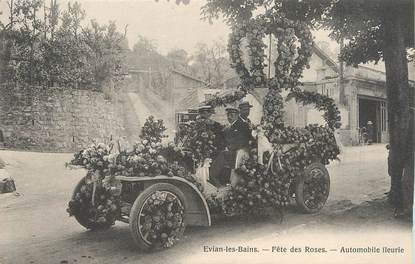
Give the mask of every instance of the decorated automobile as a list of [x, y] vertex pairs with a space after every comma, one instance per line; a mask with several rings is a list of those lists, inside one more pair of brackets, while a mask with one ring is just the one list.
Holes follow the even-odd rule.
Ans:
[[[128, 222], [132, 236], [138, 247], [144, 250], [165, 248], [174, 245], [182, 236], [186, 226], [211, 226], [212, 216], [267, 215], [283, 209], [294, 199], [301, 210], [306, 213], [316, 213], [323, 207], [328, 197], [330, 188], [330, 178], [325, 166], [340, 153], [333, 131], [340, 126], [339, 112], [332, 98], [316, 93], [304, 91], [298, 87], [298, 80], [310, 57], [312, 41], [311, 34], [305, 25], [287, 19], [270, 11], [263, 16], [247, 21], [233, 29], [228, 45], [232, 66], [240, 76], [241, 84], [238, 91], [221, 97], [215, 96], [202, 104], [204, 109], [214, 109], [219, 106], [228, 106], [239, 102], [255, 87], [268, 87], [268, 92], [263, 103], [263, 116], [260, 124], [239, 130], [233, 130], [228, 138], [221, 136], [236, 122], [229, 120], [229, 125], [215, 123], [201, 112], [191, 118], [183, 113], [179, 133], [173, 143], [166, 143], [163, 121], [150, 117], [142, 128], [139, 141], [129, 150], [110, 144], [95, 144], [77, 153], [69, 165], [84, 167], [88, 173], [76, 186], [67, 210], [83, 226], [89, 229], [108, 228], [117, 221]], [[288, 98], [304, 104], [314, 104], [322, 113], [327, 125], [310, 124], [301, 129], [284, 125], [283, 110], [284, 101], [281, 95], [283, 89], [289, 91]], [[278, 56], [275, 62], [275, 76], [267, 79], [263, 73], [264, 63], [264, 45], [262, 41], [266, 34], [273, 34], [278, 40]], [[238, 136], [241, 131], [249, 131], [249, 143], [237, 148], [231, 147], [229, 141]], [[247, 39], [251, 61], [249, 68], [243, 63], [240, 45], [243, 38]], [[225, 159], [231, 162], [224, 163]]]

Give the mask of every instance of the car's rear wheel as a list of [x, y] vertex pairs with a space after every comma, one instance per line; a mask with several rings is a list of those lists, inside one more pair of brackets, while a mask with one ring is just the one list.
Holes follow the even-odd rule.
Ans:
[[305, 213], [315, 213], [321, 210], [324, 206], [328, 198], [329, 193], [330, 189], [330, 179], [329, 174], [327, 170], [323, 164], [317, 162], [311, 164], [305, 168], [304, 173], [298, 178], [295, 190], [295, 194], [296, 202], [301, 211]]

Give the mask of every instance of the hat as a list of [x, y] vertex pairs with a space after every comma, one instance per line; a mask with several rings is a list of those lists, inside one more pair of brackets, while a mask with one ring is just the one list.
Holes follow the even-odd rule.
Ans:
[[245, 102], [241, 102], [238, 107], [240, 108], [238, 109], [245, 108], [249, 108], [254, 107], [247, 101], [243, 101]]
[[228, 107], [225, 109], [227, 113], [238, 113], [239, 111], [237, 108], [233, 107]]
[[370, 125], [368, 124], [372, 125], [374, 123], [372, 121], [368, 121], [367, 124]]
[[188, 108], [188, 113], [197, 113], [198, 111], [198, 109], [192, 108]]
[[213, 107], [209, 105], [204, 105], [206, 106], [200, 106], [198, 109], [199, 112], [212, 112], [214, 111]]

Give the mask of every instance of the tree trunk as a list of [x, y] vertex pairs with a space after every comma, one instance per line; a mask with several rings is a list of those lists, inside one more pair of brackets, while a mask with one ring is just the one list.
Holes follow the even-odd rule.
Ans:
[[402, 209], [403, 205], [402, 202], [403, 198], [402, 191], [402, 175], [405, 164], [408, 160], [409, 153], [413, 146], [408, 145], [409, 133], [409, 95], [408, 68], [406, 54], [406, 49], [404, 41], [405, 37], [403, 27], [403, 22], [400, 15], [401, 11], [398, 3], [390, 3], [387, 7], [382, 19], [382, 23], [384, 30], [384, 40], [383, 54], [385, 62], [387, 94], [388, 100], [388, 122], [390, 142], [389, 161], [389, 170], [391, 178], [390, 200], [396, 209]]

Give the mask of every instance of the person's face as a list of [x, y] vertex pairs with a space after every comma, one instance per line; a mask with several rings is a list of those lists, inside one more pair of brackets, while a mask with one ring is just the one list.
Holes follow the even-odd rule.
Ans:
[[211, 112], [206, 111], [202, 111], [200, 114], [201, 117], [205, 119], [209, 119], [211, 116], [212, 115]]
[[238, 113], [236, 112], [228, 112], [227, 115], [228, 122], [231, 123], [235, 122], [238, 118]]
[[240, 109], [240, 114], [243, 118], [247, 118], [249, 116], [250, 112], [250, 108], [248, 107], [244, 107]]

